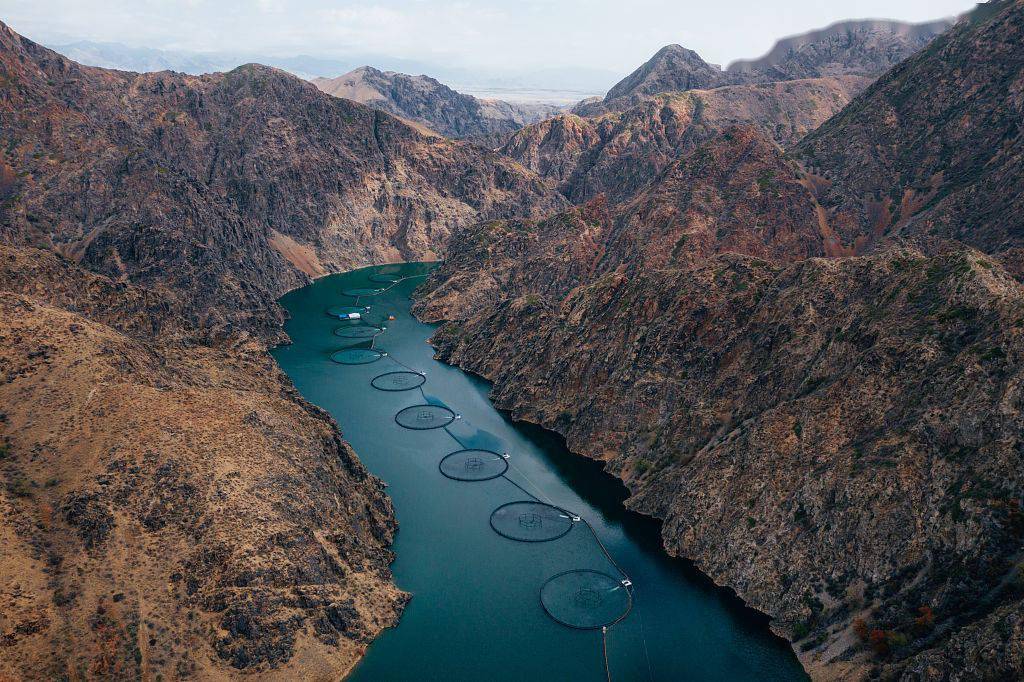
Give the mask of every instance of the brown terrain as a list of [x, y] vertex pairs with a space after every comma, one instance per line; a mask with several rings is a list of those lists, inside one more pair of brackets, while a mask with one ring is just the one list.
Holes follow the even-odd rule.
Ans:
[[492, 99], [480, 99], [456, 91], [427, 76], [414, 76], [393, 72], [385, 72], [366, 66], [334, 78], [316, 78], [312, 82], [324, 92], [337, 97], [349, 99], [386, 112], [427, 130], [447, 137], [480, 140], [502, 139], [525, 125], [545, 119], [559, 112], [559, 107], [543, 104], [515, 103]]
[[0, 679], [225, 679], [254, 673], [269, 679], [339, 679], [382, 628], [395, 624], [407, 597], [391, 584], [389, 547], [396, 523], [382, 484], [365, 471], [327, 414], [302, 400], [266, 352], [268, 344], [282, 338], [275, 298], [315, 276], [357, 265], [440, 256], [451, 231], [484, 218], [542, 215], [565, 203], [530, 171], [478, 147], [420, 134], [388, 114], [329, 96], [285, 73], [255, 65], [201, 77], [163, 73], [139, 74], [82, 67], [0, 26], [0, 539]]
[[1024, 250], [1019, 247], [1023, 0], [1002, 0], [985, 6], [930, 43], [942, 26], [857, 21], [783, 42], [763, 59], [724, 72], [677, 45], [664, 49], [600, 100], [517, 131], [499, 152], [421, 132], [423, 126], [467, 136], [487, 113], [424, 82], [356, 83], [379, 110], [332, 96], [280, 71], [253, 64], [222, 75], [133, 74], [80, 66], [0, 26], [0, 544], [0, 679], [340, 678], [379, 631], [395, 622], [407, 597], [391, 584], [389, 544], [396, 525], [382, 484], [365, 471], [327, 414], [302, 400], [265, 351], [282, 337], [276, 297], [323, 274], [370, 263], [445, 258], [415, 307], [424, 318], [447, 321], [434, 338], [440, 357], [493, 380], [496, 405], [565, 435], [571, 450], [601, 461], [631, 489], [630, 507], [662, 520], [664, 545], [771, 617], [815, 679], [1024, 679], [1024, 480], [1021, 396]]
[[309, 276], [374, 262], [438, 258], [451, 231], [483, 218], [541, 215], [563, 204], [537, 177], [508, 160], [469, 144], [424, 136], [389, 115], [325, 94], [289, 74], [255, 64], [224, 74], [190, 76], [165, 72], [141, 74], [82, 67], [0, 26], [0, 109], [6, 120], [0, 132], [0, 235], [6, 242], [53, 248], [92, 270], [164, 291], [185, 301], [194, 323], [228, 333], [234, 326], [276, 328], [276, 320], [266, 312], [282, 292], [309, 281]]
[[163, 679], [225, 677], [230, 670], [264, 671], [270, 679], [337, 679], [348, 670], [374, 635], [396, 621], [406, 598], [391, 585], [388, 547], [396, 525], [381, 483], [367, 474], [326, 414], [301, 400], [256, 340], [241, 338], [217, 345], [199, 344], [174, 302], [152, 292], [93, 274], [51, 252], [4, 247], [0, 249], [0, 359], [3, 444], [0, 448], [0, 533], [4, 547], [0, 570], [0, 679]]
[[752, 125], [780, 145], [792, 144], [842, 109], [871, 80], [857, 75], [837, 78], [801, 80], [768, 84], [729, 86], [714, 89], [661, 93], [621, 112], [585, 117], [574, 114], [563, 114], [519, 130], [500, 151], [542, 176], [555, 188], [572, 201], [581, 203], [604, 193], [613, 203], [627, 199], [658, 175], [681, 154], [733, 125]]
[[[602, 461], [631, 488], [630, 507], [663, 520], [663, 544], [773, 618], [814, 679], [999, 680], [1024, 679], [1024, 423], [1020, 398], [1024, 296], [1018, 264], [1020, 117], [1021, 52], [1024, 2], [988, 4], [882, 78], [785, 155], [758, 125], [724, 129], [695, 147], [685, 148], [624, 199], [609, 191], [548, 219], [487, 222], [454, 236], [445, 263], [419, 292], [418, 314], [447, 322], [433, 338], [440, 357], [494, 381], [493, 400], [516, 417], [560, 432], [573, 451]], [[563, 118], [567, 125], [549, 129], [563, 140], [586, 139], [589, 120]], [[554, 154], [534, 167], [551, 178]], [[885, 197], [895, 198], [888, 214], [877, 209]]]

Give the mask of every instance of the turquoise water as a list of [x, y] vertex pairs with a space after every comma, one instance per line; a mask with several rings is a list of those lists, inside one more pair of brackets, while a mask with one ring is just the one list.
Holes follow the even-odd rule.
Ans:
[[[398, 586], [414, 595], [398, 626], [379, 636], [349, 679], [363, 681], [417, 680], [562, 681], [606, 680], [605, 651], [612, 680], [807, 680], [788, 644], [771, 634], [765, 617], [745, 607], [727, 591], [716, 587], [687, 563], [668, 558], [660, 548], [657, 523], [624, 510], [625, 488], [594, 462], [568, 454], [559, 438], [535, 427], [513, 423], [489, 403], [487, 382], [433, 360], [427, 340], [434, 329], [409, 315], [409, 294], [423, 279], [406, 279], [378, 295], [362, 296], [358, 304], [372, 306], [366, 320], [341, 322], [326, 315], [326, 308], [356, 303], [341, 292], [389, 286], [369, 279], [370, 275], [421, 276], [431, 265], [411, 264], [370, 268], [328, 277], [285, 296], [281, 302], [292, 315], [285, 328], [294, 343], [274, 350], [277, 361], [307, 399], [329, 411], [368, 469], [387, 483], [399, 522], [393, 569]], [[467, 447], [509, 454], [506, 476], [471, 482], [448, 479], [438, 469], [443, 456]], [[529, 494], [582, 517], [579, 522], [529, 513], [502, 513], [495, 523], [512, 535], [536, 536], [559, 524], [560, 538], [544, 542], [518, 542], [494, 532], [490, 514], [502, 504], [530, 499]], [[605, 576], [582, 587], [555, 582], [546, 590], [547, 605], [569, 620], [597, 617], [590, 624], [614, 618], [631, 599], [633, 608], [606, 632], [569, 628], [550, 617], [541, 602], [541, 588], [552, 575], [583, 568]], [[445, 428], [412, 430], [401, 427], [394, 418], [401, 409], [423, 403], [447, 406], [460, 417]], [[398, 361], [427, 375], [421, 390], [386, 392], [371, 387], [371, 379], [388, 371], [405, 371]], [[448, 420], [445, 410], [408, 410], [403, 417], [412, 425], [432, 426]], [[472, 478], [504, 467], [484, 457], [470, 465], [459, 459], [457, 470]], [[366, 364], [342, 365], [330, 359], [341, 348], [356, 346], [365, 352], [340, 356], [363, 361], [375, 359], [370, 347], [388, 354]], [[353, 338], [349, 328], [364, 326], [368, 320], [387, 329], [374, 338]], [[620, 585], [625, 574], [633, 587]]]

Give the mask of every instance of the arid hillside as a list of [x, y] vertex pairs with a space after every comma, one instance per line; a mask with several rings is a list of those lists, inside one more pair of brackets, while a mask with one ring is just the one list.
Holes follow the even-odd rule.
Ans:
[[369, 640], [396, 620], [406, 598], [390, 583], [390, 541], [396, 525], [382, 485], [365, 471], [325, 413], [301, 400], [266, 354], [262, 343], [242, 338], [216, 345], [200, 344], [171, 299], [85, 271], [51, 252], [0, 247], [0, 402], [4, 406], [0, 424], [0, 532], [5, 550], [0, 558], [0, 676], [9, 679], [227, 678], [258, 670], [275, 679], [336, 679], [354, 663]]
[[504, 138], [525, 125], [542, 120], [558, 113], [560, 109], [552, 105], [508, 102], [490, 99], [481, 99], [458, 92], [425, 75], [415, 76], [392, 72], [385, 72], [366, 66], [334, 78], [318, 78], [311, 81], [321, 90], [336, 97], [349, 99], [389, 113], [426, 129], [447, 137], [477, 139]]
[[313, 276], [358, 264], [439, 257], [452, 230], [480, 219], [544, 214], [562, 203], [538, 178], [514, 163], [472, 145], [425, 137], [391, 116], [320, 92], [310, 84], [277, 70], [251, 64], [228, 73], [195, 77], [165, 72], [142, 75], [80, 66], [0, 26], [0, 110], [5, 118], [0, 146], [0, 235], [6, 242], [56, 249], [91, 270], [164, 291], [185, 301], [192, 320], [227, 334], [234, 325], [272, 327], [277, 321], [266, 313], [278, 295]]
[[[785, 156], [757, 127], [726, 129], [698, 146], [681, 150], [625, 200], [613, 201], [611, 191], [546, 220], [492, 221], [458, 234], [442, 267], [418, 293], [421, 316], [448, 321], [434, 337], [440, 357], [494, 381], [493, 398], [500, 408], [564, 434], [571, 450], [602, 461], [630, 487], [630, 507], [664, 520], [663, 544], [772, 617], [815, 679], [1000, 680], [1024, 678], [1024, 572], [1020, 550], [1024, 542], [1023, 413], [1020, 391], [1024, 293], [1011, 257], [1022, 175], [1013, 173], [1020, 132], [1011, 122], [1021, 67], [1017, 46], [1024, 4], [1003, 2], [984, 8], [893, 70]], [[904, 200], [895, 218], [875, 230], [863, 198], [887, 181]], [[563, 139], [586, 139], [586, 126], [558, 130]], [[913, 183], [916, 177], [931, 178], [928, 193]]]
[[407, 598], [391, 584], [389, 545], [397, 525], [382, 485], [365, 471], [327, 414], [303, 401], [266, 352], [268, 343], [281, 337], [276, 296], [332, 270], [392, 260], [436, 258], [453, 230], [489, 216], [541, 215], [565, 203], [529, 170], [477, 147], [422, 135], [390, 115], [326, 95], [292, 76], [256, 64], [199, 78], [166, 72], [142, 75], [80, 66], [0, 26], [0, 530], [0, 679], [228, 679], [256, 674], [265, 679], [335, 680], [345, 675], [379, 631], [395, 623]]

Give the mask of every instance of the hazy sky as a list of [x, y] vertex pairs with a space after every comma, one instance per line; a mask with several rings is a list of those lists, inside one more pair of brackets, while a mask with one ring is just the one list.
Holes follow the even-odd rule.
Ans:
[[875, 17], [922, 21], [958, 14], [974, 6], [969, 0], [709, 0], [700, 1], [608, 0], [366, 0], [0, 0], [0, 19], [28, 37], [48, 44], [84, 39], [174, 50], [243, 52], [281, 56], [300, 54], [337, 57], [353, 54], [378, 54], [472, 68], [595, 67], [628, 73], [664, 44], [679, 43], [697, 51], [708, 61], [720, 64], [765, 53], [776, 38], [824, 26], [839, 19]]

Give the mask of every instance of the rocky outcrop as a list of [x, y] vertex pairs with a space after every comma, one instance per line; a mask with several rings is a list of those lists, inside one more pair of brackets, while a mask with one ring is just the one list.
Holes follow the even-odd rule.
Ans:
[[559, 112], [559, 107], [545, 104], [514, 103], [491, 99], [479, 99], [456, 91], [425, 75], [415, 76], [392, 72], [385, 72], [365, 66], [335, 78], [316, 78], [312, 82], [323, 91], [334, 96], [349, 99], [386, 112], [445, 136], [456, 138], [481, 138], [506, 136], [525, 125], [545, 119]]
[[366, 473], [327, 414], [301, 400], [259, 343], [243, 340], [211, 345], [201, 344], [172, 299], [91, 273], [48, 251], [0, 247], [0, 433], [0, 533], [4, 546], [0, 566], [0, 677], [25, 680], [82, 676], [95, 679], [183, 678], [225, 679], [259, 671], [267, 680], [341, 676], [353, 665], [370, 639], [397, 620], [406, 597], [391, 585], [389, 545], [396, 525], [381, 483]]
[[318, 274], [355, 265], [401, 259], [433, 259], [441, 254], [450, 231], [480, 219], [544, 213], [562, 204], [539, 179], [516, 164], [475, 146], [422, 136], [392, 116], [322, 93], [307, 83], [274, 69], [251, 64], [228, 73], [196, 77], [169, 73], [135, 74], [82, 67], [0, 26], [0, 108], [4, 113], [0, 183], [0, 237], [9, 242], [54, 248], [95, 271], [181, 297], [195, 323], [226, 335], [236, 326], [272, 328], [276, 320], [268, 313], [278, 295]]
[[779, 40], [767, 54], [757, 59], [736, 61], [728, 66], [727, 73], [775, 81], [827, 76], [854, 75], [877, 77], [924, 47], [934, 38], [950, 28], [954, 23], [952, 19], [916, 24], [897, 21], [872, 19], [866, 20], [837, 22], [825, 28]]
[[1019, 250], [1023, 245], [1019, 223], [1024, 204], [1020, 122], [1024, 113], [1024, 55], [1019, 47], [1024, 39], [1024, 6], [1019, 2], [998, 2], [983, 6], [985, 12], [963, 22], [881, 78], [837, 116], [798, 144], [793, 152], [819, 181], [821, 200], [829, 211], [829, 219], [846, 244], [863, 249], [885, 237], [932, 235], [953, 238], [989, 252]]
[[741, 82], [742, 78], [729, 75], [716, 66], [707, 63], [695, 52], [673, 43], [662, 48], [650, 59], [621, 81], [611, 88], [600, 103], [584, 102], [573, 109], [573, 113], [586, 116], [600, 115], [609, 111], [619, 111], [635, 105], [647, 98], [661, 93], [713, 88]]
[[[1019, 263], [1012, 240], [1020, 173], [1014, 174], [1019, 50], [1013, 51], [1024, 3], [998, 3], [963, 23], [894, 70], [796, 148], [804, 169], [751, 129], [730, 129], [683, 153], [626, 202], [599, 198], [544, 221], [496, 221], [460, 233], [443, 265], [419, 293], [418, 314], [447, 322], [433, 338], [440, 357], [494, 381], [492, 398], [512, 415], [561, 432], [573, 451], [601, 460], [631, 488], [630, 507], [663, 520], [663, 543], [773, 618], [773, 628], [790, 639], [814, 679], [1017, 679], [1024, 676], [1020, 615], [1024, 591], [1024, 471], [1020, 393], [1024, 288], [1003, 262]], [[875, 215], [853, 204], [873, 185], [896, 181], [910, 220], [901, 229], [872, 232], [860, 220]], [[913, 177], [931, 178], [935, 189], [907, 195], [905, 183]], [[961, 233], [935, 229], [943, 216], [960, 216]], [[995, 89], [1012, 93], [998, 107]]]
[[604, 192], [613, 204], [628, 199], [650, 182], [676, 158], [733, 125], [750, 125], [780, 145], [791, 144], [838, 112], [870, 81], [865, 78], [852, 76], [767, 84], [733, 86], [654, 96], [622, 112], [587, 118], [567, 113], [527, 127], [516, 133], [500, 151], [539, 174], [574, 203], [585, 202]]
[[392, 260], [437, 258], [453, 230], [484, 217], [540, 215], [565, 203], [532, 173], [479, 147], [422, 135], [386, 113], [329, 96], [283, 72], [256, 65], [198, 77], [169, 73], [139, 74], [82, 67], [0, 26], [0, 439], [0, 677], [7, 679], [226, 679], [257, 674], [266, 679], [340, 679], [353, 666], [372, 637], [395, 622], [407, 597], [391, 584], [389, 545], [397, 524], [381, 483], [367, 473], [325, 413], [303, 401], [266, 352], [268, 342], [281, 336], [275, 297], [331, 270]]

